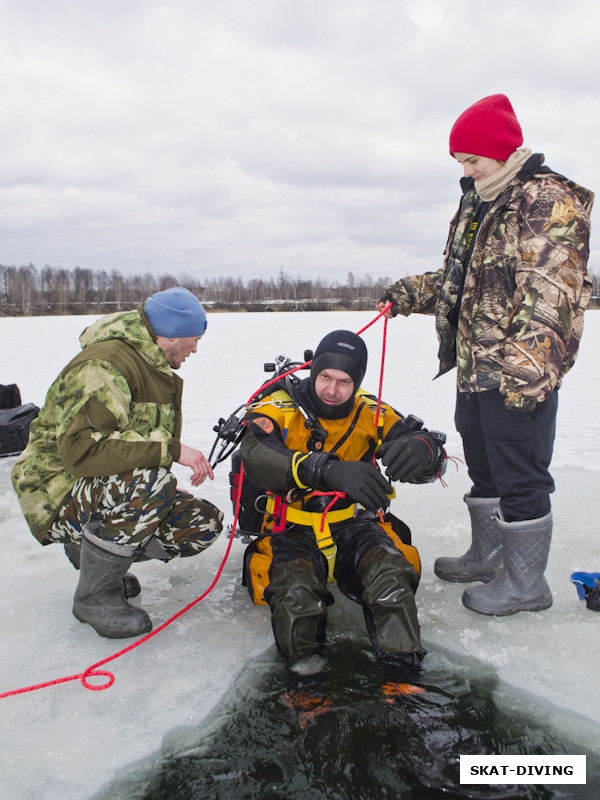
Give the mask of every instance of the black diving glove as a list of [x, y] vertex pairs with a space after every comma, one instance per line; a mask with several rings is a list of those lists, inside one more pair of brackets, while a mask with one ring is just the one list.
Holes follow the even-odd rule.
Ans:
[[386, 509], [389, 505], [390, 499], [388, 495], [392, 493], [392, 487], [375, 467], [370, 464], [362, 462], [346, 462], [331, 459], [323, 466], [321, 474], [321, 482], [326, 489], [344, 492], [366, 509], [374, 512], [380, 509]]
[[422, 476], [438, 457], [438, 446], [434, 439], [424, 431], [416, 431], [384, 443], [377, 449], [377, 458], [381, 458], [382, 464], [386, 467], [385, 474], [392, 481], [409, 482]]

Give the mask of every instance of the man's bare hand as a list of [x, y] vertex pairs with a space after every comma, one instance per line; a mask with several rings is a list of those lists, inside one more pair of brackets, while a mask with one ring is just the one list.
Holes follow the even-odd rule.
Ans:
[[177, 463], [190, 468], [192, 472], [191, 482], [193, 486], [199, 486], [205, 481], [207, 477], [214, 481], [214, 474], [209, 462], [201, 451], [192, 448], [182, 443], [180, 457]]
[[[380, 301], [377, 305], [377, 309], [381, 314], [388, 304], [389, 306], [389, 301]], [[389, 319], [393, 319], [393, 315], [391, 307], [385, 312], [384, 316]]]

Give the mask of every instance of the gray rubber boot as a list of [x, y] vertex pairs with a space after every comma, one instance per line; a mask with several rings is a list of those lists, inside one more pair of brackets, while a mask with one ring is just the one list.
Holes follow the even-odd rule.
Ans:
[[[142, 590], [139, 581], [135, 575], [127, 573], [123, 579], [124, 594], [126, 598], [133, 598], [139, 596]], [[81, 546], [81, 542], [69, 542], [64, 544], [64, 550], [67, 557], [76, 570], [80, 570]]]
[[120, 555], [103, 549], [84, 537], [82, 541], [79, 582], [74, 596], [73, 613], [78, 620], [92, 626], [99, 635], [108, 638], [126, 638], [140, 635], [152, 631], [152, 623], [146, 611], [129, 603], [125, 597], [123, 582], [126, 573], [134, 558], [132, 554]]
[[463, 498], [468, 508], [471, 520], [472, 543], [464, 555], [457, 557], [439, 557], [434, 564], [434, 573], [443, 580], [455, 582], [464, 582], [481, 581], [486, 583], [494, 579], [500, 573], [503, 558], [501, 533], [493, 518], [494, 511], [499, 508], [500, 498], [474, 498], [467, 494]]
[[509, 615], [522, 611], [539, 611], [550, 607], [553, 601], [551, 591], [543, 574], [546, 568], [552, 535], [552, 512], [539, 519], [511, 522], [507, 522], [502, 519], [498, 510], [495, 520], [502, 535], [504, 556], [502, 569], [498, 577], [488, 584], [467, 588], [462, 596], [463, 603], [467, 608], [479, 614], [501, 616]]

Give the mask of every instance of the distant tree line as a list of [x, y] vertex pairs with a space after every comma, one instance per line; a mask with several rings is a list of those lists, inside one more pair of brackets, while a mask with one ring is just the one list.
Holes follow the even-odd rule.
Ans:
[[257, 278], [246, 279], [230, 277], [200, 280], [189, 275], [179, 276], [146, 274], [126, 276], [117, 271], [109, 272], [78, 268], [70, 270], [47, 266], [40, 270], [31, 264], [19, 267], [0, 265], [0, 316], [34, 316], [49, 315], [102, 314], [139, 307], [150, 294], [175, 286], [185, 286], [213, 310], [324, 310], [339, 308], [372, 309], [392, 279], [385, 277], [374, 280], [368, 276], [357, 280], [350, 271], [344, 284], [324, 279], [291, 278], [281, 270], [278, 278], [263, 279]]
[[[374, 280], [369, 276], [358, 279], [349, 271], [344, 284], [324, 279], [291, 278], [281, 270], [278, 278], [263, 279], [257, 278], [246, 279], [230, 277], [200, 280], [188, 275], [180, 276], [143, 274], [126, 277], [117, 271], [109, 272], [78, 268], [71, 270], [47, 266], [40, 270], [31, 264], [19, 267], [0, 265], [0, 316], [22, 316], [102, 314], [135, 308], [153, 293], [175, 286], [185, 286], [213, 310], [239, 311], [284, 310], [330, 310], [343, 309], [370, 310], [380, 298], [391, 279], [386, 276]], [[600, 297], [600, 275], [592, 273], [594, 297]], [[600, 307], [600, 300], [595, 300], [592, 307]]]

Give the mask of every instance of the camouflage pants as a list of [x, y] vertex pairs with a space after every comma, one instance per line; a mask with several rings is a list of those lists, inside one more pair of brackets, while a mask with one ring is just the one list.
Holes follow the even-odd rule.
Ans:
[[209, 502], [177, 489], [175, 476], [167, 469], [161, 467], [150, 469], [137, 469], [118, 475], [80, 478], [65, 499], [44, 542], [80, 542], [85, 526], [92, 524], [96, 537], [121, 545], [140, 545], [153, 536], [157, 537], [169, 557], [196, 555], [215, 541], [222, 529], [223, 512]]

